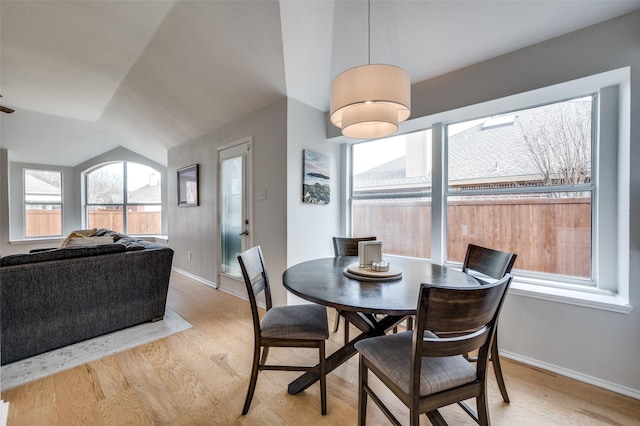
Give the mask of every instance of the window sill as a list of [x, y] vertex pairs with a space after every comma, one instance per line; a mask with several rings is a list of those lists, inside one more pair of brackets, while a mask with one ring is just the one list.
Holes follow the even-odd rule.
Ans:
[[562, 288], [548, 287], [520, 282], [515, 278], [510, 287], [509, 294], [519, 296], [534, 298], [549, 301], [574, 305], [595, 309], [627, 314], [633, 310], [633, 306], [629, 305], [628, 302], [618, 295], [610, 293], [593, 293], [582, 291]]
[[[62, 243], [67, 237], [57, 237], [41, 237], [25, 239], [15, 240], [10, 240], [8, 244], [15, 245], [39, 244], [50, 243]], [[144, 235], [131, 235], [132, 237], [139, 238], [145, 240], [157, 241], [162, 242], [168, 242], [168, 236], [164, 235], [156, 235], [146, 234]]]
[[128, 234], [129, 236], [140, 239], [152, 242], [164, 242], [164, 243], [168, 242], [168, 236], [164, 235], [148, 234]]
[[[509, 289], [509, 294], [519, 296], [596, 309], [626, 314], [630, 313], [634, 309], [627, 300], [617, 294], [591, 287], [586, 287], [569, 283], [514, 276], [514, 277]], [[459, 264], [451, 264], [451, 266], [457, 269], [461, 269]], [[482, 277], [472, 272], [472, 275], [482, 278]]]
[[61, 237], [41, 237], [25, 239], [15, 240], [10, 240], [8, 244], [15, 245], [39, 244], [44, 243], [60, 243], [64, 241], [66, 237]]

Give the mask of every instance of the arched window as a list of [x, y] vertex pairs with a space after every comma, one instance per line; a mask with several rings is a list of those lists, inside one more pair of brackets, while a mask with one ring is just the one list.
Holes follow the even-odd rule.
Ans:
[[161, 174], [151, 167], [133, 162], [117, 162], [100, 165], [85, 174], [86, 223], [88, 228], [105, 228], [128, 234], [161, 234], [162, 229], [161, 186]]

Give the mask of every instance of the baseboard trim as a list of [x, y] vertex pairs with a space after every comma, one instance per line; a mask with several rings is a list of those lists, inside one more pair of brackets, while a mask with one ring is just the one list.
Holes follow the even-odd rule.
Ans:
[[9, 409], [9, 402], [6, 402], [2, 400], [0, 400], [0, 426], [4, 426], [7, 424]]
[[172, 270], [180, 274], [209, 286], [217, 289], [218, 288], [218, 284], [212, 281], [208, 280], [196, 275], [176, 267], [172, 267]]
[[501, 357], [507, 358], [527, 365], [549, 371], [557, 374], [566, 377], [595, 386], [636, 399], [640, 400], [640, 391], [630, 388], [579, 372], [554, 365], [532, 358], [500, 349], [499, 352]]
[[[237, 297], [248, 302], [248, 297], [245, 293], [241, 294], [238, 293], [225, 288], [220, 287], [217, 283], [210, 281], [176, 267], [172, 267], [172, 270], [194, 280], [236, 297]], [[263, 302], [257, 301], [257, 305], [265, 310], [267, 308]]]

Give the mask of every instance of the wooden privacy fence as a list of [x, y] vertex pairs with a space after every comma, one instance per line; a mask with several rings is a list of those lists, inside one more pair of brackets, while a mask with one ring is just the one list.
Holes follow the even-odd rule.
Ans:
[[[51, 236], [57, 236], [62, 235], [61, 216], [60, 210], [27, 210], [26, 219], [26, 237]], [[127, 234], [161, 234], [161, 212], [127, 212], [127, 219], [128, 225]], [[93, 211], [89, 213], [88, 227], [93, 228], [105, 228], [113, 230], [117, 232], [124, 232], [123, 219], [122, 211], [108, 210], [102, 210], [98, 211]]]
[[25, 226], [25, 236], [28, 237], [53, 236], [58, 236], [62, 235], [62, 215], [61, 210], [36, 210], [26, 209]]
[[[161, 234], [161, 212], [127, 212], [127, 234]], [[124, 232], [123, 215], [121, 211], [105, 210], [96, 210], [89, 213], [89, 226], [92, 228], [105, 228], [120, 232]]]
[[[518, 257], [514, 268], [582, 277], [590, 277], [591, 235], [591, 207], [589, 198], [523, 198], [518, 199], [450, 201], [447, 210], [448, 260], [463, 262], [467, 244], [472, 243], [516, 253]], [[424, 258], [431, 258], [431, 201], [382, 200], [378, 201], [358, 201], [353, 203], [353, 236], [375, 235], [384, 242], [383, 249], [385, 253]], [[26, 236], [62, 235], [60, 210], [27, 210]], [[161, 212], [128, 212], [128, 234], [159, 234], [161, 230]], [[89, 227], [106, 228], [123, 233], [123, 217], [121, 211], [92, 211], [89, 218]]]
[[[518, 257], [513, 268], [588, 278], [591, 274], [590, 266], [591, 248], [591, 206], [589, 198], [521, 198], [517, 199], [449, 201], [447, 209], [447, 254], [449, 260], [463, 262], [467, 246], [471, 243], [516, 253]], [[376, 235], [383, 243], [383, 249], [385, 253], [424, 258], [431, 258], [431, 201], [377, 200], [373, 201], [357, 201], [353, 203], [353, 236]]]

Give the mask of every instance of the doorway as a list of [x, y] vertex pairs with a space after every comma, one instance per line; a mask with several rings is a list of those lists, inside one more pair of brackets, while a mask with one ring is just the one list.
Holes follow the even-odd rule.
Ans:
[[241, 270], [237, 259], [237, 255], [252, 246], [252, 208], [251, 204], [252, 196], [251, 180], [252, 162], [252, 138], [246, 138], [218, 148], [218, 223], [219, 247], [218, 276], [219, 287], [224, 288], [233, 293], [244, 294], [244, 286], [237, 287], [242, 280]]

